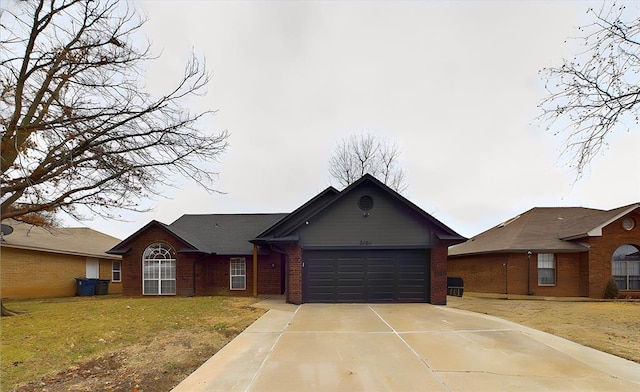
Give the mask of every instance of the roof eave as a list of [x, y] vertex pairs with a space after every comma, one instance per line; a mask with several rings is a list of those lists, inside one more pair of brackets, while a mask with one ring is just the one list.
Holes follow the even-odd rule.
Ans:
[[2, 242], [1, 245], [3, 247], [7, 247], [17, 249], [21, 249], [42, 252], [71, 255], [76, 256], [98, 258], [110, 259], [115, 260], [119, 260], [118, 254], [114, 253], [109, 253], [108, 251], [103, 254], [97, 254], [86, 252], [78, 252], [67, 250], [60, 249], [42, 248], [30, 246], [13, 244]]
[[258, 245], [272, 244], [285, 243], [295, 243], [299, 241], [299, 235], [291, 235], [293, 236], [277, 237], [270, 237], [254, 238], [248, 242]]
[[589, 251], [589, 248], [581, 245], [580, 247], [564, 248], [521, 248], [505, 249], [485, 250], [475, 251], [460, 253], [449, 253], [448, 257], [455, 257], [470, 256], [492, 254], [526, 253], [530, 251], [533, 253], [581, 253]]

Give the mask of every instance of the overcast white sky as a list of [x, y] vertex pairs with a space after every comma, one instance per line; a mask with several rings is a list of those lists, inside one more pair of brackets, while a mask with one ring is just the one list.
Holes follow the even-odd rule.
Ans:
[[[592, 163], [583, 178], [574, 184], [575, 175], [559, 157], [563, 142], [532, 121], [539, 113], [537, 106], [546, 93], [537, 71], [546, 66], [558, 65], [576, 51], [576, 43], [564, 43], [567, 37], [579, 35], [575, 27], [587, 23], [586, 9], [601, 3], [572, 1], [502, 2], [377, 1], [373, 2], [288, 2], [148, 1], [135, 3], [150, 17], [144, 31], [162, 56], [150, 69], [146, 83], [152, 92], [180, 75], [191, 48], [206, 59], [213, 76], [207, 96], [193, 105], [195, 110], [218, 109], [209, 126], [214, 131], [229, 130], [231, 145], [218, 166], [221, 175], [215, 186], [225, 194], [208, 194], [186, 179], [175, 178], [178, 189], [166, 192], [170, 198], [153, 200], [153, 212], [124, 216], [128, 223], [94, 220], [84, 224], [123, 239], [153, 219], [169, 224], [183, 214], [270, 212], [290, 212], [332, 183], [328, 171], [328, 157], [343, 136], [364, 131], [392, 139], [402, 150], [401, 163], [409, 178], [405, 197], [464, 236], [474, 235], [535, 206], [580, 206], [609, 209], [640, 201], [640, 132], [618, 132], [609, 139], [609, 149]], [[629, 5], [640, 13], [637, 3]]]

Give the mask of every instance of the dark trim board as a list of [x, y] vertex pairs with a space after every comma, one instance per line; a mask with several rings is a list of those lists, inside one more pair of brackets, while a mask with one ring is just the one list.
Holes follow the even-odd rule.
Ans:
[[303, 302], [343, 303], [430, 302], [430, 251], [398, 249], [394, 250], [368, 250], [304, 250], [303, 255]]

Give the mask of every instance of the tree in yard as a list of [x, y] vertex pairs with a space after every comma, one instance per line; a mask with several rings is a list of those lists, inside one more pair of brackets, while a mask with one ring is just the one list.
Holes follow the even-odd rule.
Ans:
[[386, 139], [380, 139], [368, 133], [366, 134], [352, 135], [339, 143], [329, 161], [329, 171], [332, 177], [338, 181], [341, 186], [345, 187], [356, 181], [365, 174], [369, 173], [391, 188], [398, 192], [404, 191], [407, 187], [405, 174], [398, 162], [400, 151], [396, 145], [391, 143]]
[[140, 44], [139, 36], [145, 20], [119, 1], [65, 0], [14, 1], [5, 0], [0, 16], [0, 123], [1, 139], [0, 164], [1, 172], [0, 197], [2, 219], [10, 218], [38, 225], [54, 224], [56, 212], [66, 212], [78, 220], [94, 215], [115, 219], [114, 209], [141, 211], [138, 201], [151, 194], [158, 194], [158, 185], [171, 185], [170, 174], [188, 176], [211, 192], [216, 173], [204, 167], [200, 162], [216, 160], [227, 147], [227, 132], [212, 133], [201, 125], [213, 112], [192, 113], [186, 108], [187, 100], [204, 93], [209, 77], [202, 61], [193, 54], [175, 84], [156, 97], [144, 91], [144, 69], [155, 59], [148, 43]]
[[576, 169], [578, 177], [582, 175], [586, 166], [607, 144], [607, 137], [617, 128], [625, 128], [629, 130], [633, 123], [637, 126], [639, 122], [638, 112], [640, 100], [640, 18], [624, 6], [604, 2], [600, 10], [589, 9], [588, 13], [592, 15], [593, 22], [578, 29], [583, 36], [578, 39], [583, 49], [572, 60], [564, 60], [562, 66], [542, 69], [541, 73], [546, 81], [547, 97], [539, 104], [543, 112], [539, 118], [549, 129], [553, 128], [555, 135], [562, 134], [566, 139], [566, 146], [564, 154], [568, 155], [572, 166]]

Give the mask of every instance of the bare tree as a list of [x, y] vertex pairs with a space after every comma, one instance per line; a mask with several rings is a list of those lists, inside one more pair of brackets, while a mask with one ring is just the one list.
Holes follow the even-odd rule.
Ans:
[[215, 160], [226, 148], [228, 134], [224, 131], [216, 134], [202, 127], [202, 123], [212, 112], [191, 113], [185, 106], [191, 97], [204, 94], [209, 78], [202, 61], [192, 54], [175, 85], [156, 98], [145, 92], [143, 84], [145, 67], [158, 57], [153, 56], [148, 42], [140, 44], [141, 27], [146, 22], [134, 10], [117, 1], [65, 0], [15, 1], [5, 0], [0, 18], [0, 85], [1, 177], [0, 194], [2, 218], [11, 218], [39, 225], [51, 224], [57, 212], [63, 211], [78, 219], [87, 219], [91, 214], [114, 219], [113, 209], [141, 211], [138, 201], [151, 194], [157, 194], [158, 185], [171, 185], [171, 174], [188, 176], [211, 192], [216, 173], [200, 163]]
[[547, 68], [541, 70], [549, 95], [539, 104], [543, 112], [539, 119], [557, 135], [564, 135], [566, 139], [565, 154], [569, 155], [571, 166], [575, 166], [579, 178], [587, 165], [607, 144], [606, 140], [609, 134], [617, 128], [630, 128], [630, 123], [638, 124], [638, 103], [640, 103], [640, 18], [623, 6], [604, 2], [600, 10], [589, 9], [588, 13], [593, 16], [594, 22], [579, 28], [583, 36], [578, 39], [584, 50], [579, 53], [571, 60], [564, 60], [562, 66]]
[[356, 181], [365, 174], [369, 173], [399, 193], [406, 190], [406, 176], [398, 162], [400, 151], [396, 144], [392, 144], [389, 140], [377, 138], [371, 134], [366, 134], [352, 135], [339, 143], [329, 161], [329, 171], [332, 177], [338, 181], [340, 185], [345, 187]]

